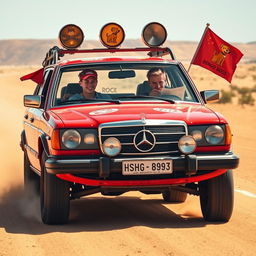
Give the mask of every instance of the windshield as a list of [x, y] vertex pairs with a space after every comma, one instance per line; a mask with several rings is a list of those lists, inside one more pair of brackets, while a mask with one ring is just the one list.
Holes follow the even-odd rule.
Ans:
[[175, 64], [157, 64], [133, 63], [111, 64], [106, 64], [70, 66], [61, 69], [57, 86], [55, 92], [53, 92], [55, 106], [61, 105], [84, 104], [95, 102], [108, 102], [119, 103], [125, 101], [150, 101], [154, 100], [158, 101], [165, 100], [173, 103], [180, 101], [198, 102], [194, 92], [179, 66]]

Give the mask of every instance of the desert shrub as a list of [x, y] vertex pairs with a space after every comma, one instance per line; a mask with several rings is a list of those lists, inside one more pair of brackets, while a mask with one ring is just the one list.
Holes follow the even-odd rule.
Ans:
[[236, 91], [238, 90], [238, 86], [236, 85], [231, 84], [230, 87], [231, 90]]
[[256, 85], [253, 86], [255, 87], [252, 87], [251, 91], [254, 92], [256, 92]]
[[248, 71], [256, 71], [256, 66], [253, 66], [249, 68]]
[[236, 95], [235, 94], [239, 97], [238, 100], [238, 104], [243, 105], [247, 104], [248, 105], [254, 105], [254, 102], [255, 100], [252, 95], [253, 92], [256, 92], [256, 86], [255, 84], [253, 88], [245, 87], [239, 87], [233, 84], [231, 84], [230, 87], [232, 93], [232, 97]]
[[223, 104], [228, 103], [232, 103], [232, 98], [234, 95], [235, 94], [231, 91], [229, 91], [221, 90], [221, 97], [218, 103], [222, 103]]
[[253, 88], [243, 87], [241, 88], [237, 88], [237, 90], [240, 95], [239, 100], [238, 98], [238, 103], [241, 105], [254, 105], [254, 103], [255, 99], [253, 98], [252, 93], [254, 89], [254, 86]]
[[243, 106], [244, 105], [254, 105], [255, 100], [252, 95], [251, 93], [247, 93], [245, 94], [241, 94], [241, 97], [238, 99], [238, 103]]
[[238, 93], [243, 95], [244, 94], [250, 94], [252, 90], [251, 88], [245, 87], [240, 87], [242, 88], [237, 88]]
[[243, 79], [246, 78], [246, 75], [235, 75], [235, 77], [239, 79]]
[[252, 78], [255, 82], [256, 80], [256, 75], [252, 75]]

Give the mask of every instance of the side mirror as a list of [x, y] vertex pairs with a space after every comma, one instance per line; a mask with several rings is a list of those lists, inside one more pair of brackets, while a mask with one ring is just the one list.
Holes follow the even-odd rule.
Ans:
[[205, 103], [211, 103], [216, 102], [218, 101], [220, 97], [219, 94], [219, 90], [204, 90], [206, 91], [202, 91], [200, 92], [201, 96], [203, 99]]
[[37, 108], [41, 108], [42, 102], [42, 96], [36, 95], [24, 95], [24, 106], [27, 107]]

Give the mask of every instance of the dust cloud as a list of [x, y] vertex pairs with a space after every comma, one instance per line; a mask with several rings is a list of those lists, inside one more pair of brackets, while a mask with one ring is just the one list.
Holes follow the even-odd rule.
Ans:
[[22, 130], [22, 122], [24, 113], [23, 100], [23, 95], [33, 92], [31, 85], [27, 87], [22, 86], [18, 78], [30, 68], [20, 69], [1, 67], [0, 78], [0, 83], [1, 87], [5, 86], [0, 95], [0, 141], [0, 211], [4, 210], [12, 214], [14, 213], [25, 218], [33, 218], [38, 219], [39, 213], [39, 199], [32, 190], [31, 193], [25, 194], [23, 188], [23, 153], [19, 145], [20, 141], [20, 134]]
[[0, 195], [0, 209], [4, 209], [13, 214], [15, 213], [17, 215], [27, 219], [32, 219], [40, 221], [39, 206], [39, 196], [35, 192], [34, 188], [30, 188], [25, 194], [23, 183], [23, 176], [22, 163], [23, 161], [19, 154], [11, 154], [16, 156], [9, 158], [9, 157], [4, 160], [5, 161], [1, 160], [1, 171], [0, 188], [1, 186]]

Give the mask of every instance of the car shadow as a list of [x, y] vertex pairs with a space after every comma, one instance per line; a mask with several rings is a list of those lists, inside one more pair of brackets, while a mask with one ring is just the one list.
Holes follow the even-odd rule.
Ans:
[[41, 222], [40, 215], [40, 205], [38, 196], [30, 195], [24, 195], [22, 186], [12, 188], [4, 193], [0, 198], [0, 227], [4, 228], [7, 233], [40, 234], [55, 232], [79, 232], [83, 231], [88, 232], [117, 230], [124, 229], [136, 226], [144, 226], [152, 228], [158, 228], [162, 229], [171, 228], [196, 228], [205, 226], [210, 223], [205, 221], [201, 216], [191, 214], [185, 217], [169, 208], [173, 205], [169, 203], [167, 208], [161, 199], [150, 199], [150, 196], [146, 199], [135, 196], [102, 197], [100, 194], [71, 201], [70, 220], [68, 224], [64, 225], [46, 225]]

